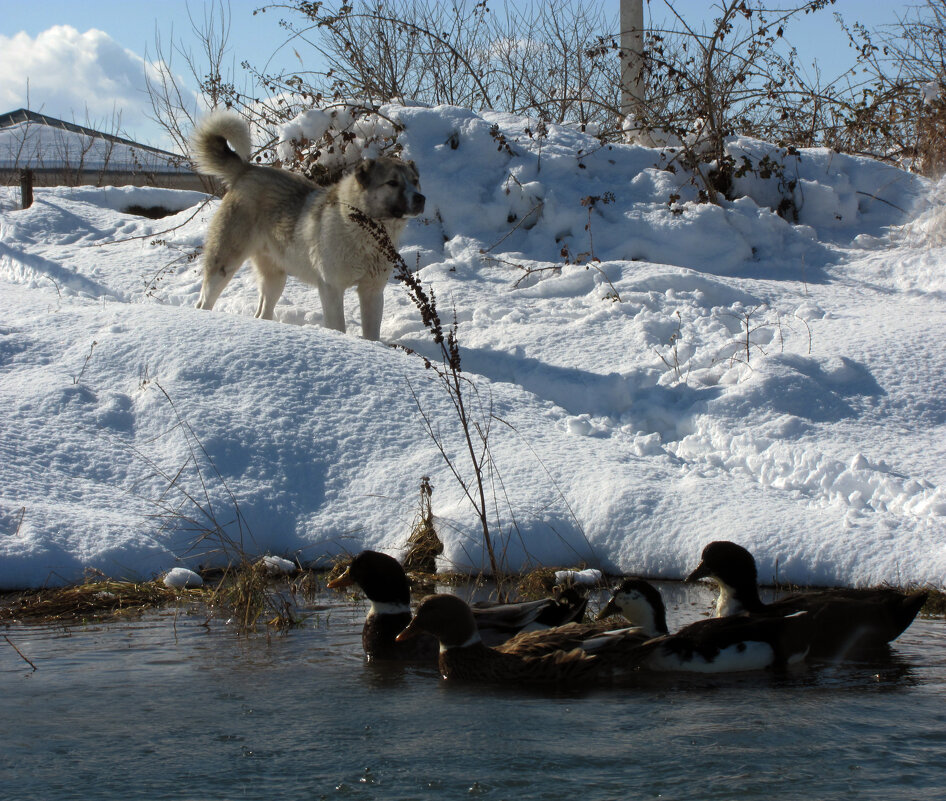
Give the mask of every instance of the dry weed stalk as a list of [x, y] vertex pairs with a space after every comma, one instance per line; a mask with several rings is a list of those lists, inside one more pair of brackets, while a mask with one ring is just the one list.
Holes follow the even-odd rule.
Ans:
[[502, 555], [497, 555], [489, 525], [486, 492], [486, 475], [494, 469], [488, 448], [491, 415], [488, 410], [483, 416], [486, 422], [481, 424], [475, 420], [469, 406], [471, 394], [479, 403], [479, 396], [475, 383], [463, 374], [457, 334], [457, 321], [445, 332], [439, 316], [433, 291], [428, 294], [419, 280], [411, 271], [382, 226], [359, 209], [352, 206], [349, 217], [371, 235], [379, 248], [393, 265], [395, 277], [405, 285], [411, 298], [421, 315], [422, 322], [439, 348], [441, 357], [439, 365], [423, 356], [425, 367], [433, 370], [452, 403], [458, 419], [473, 473], [473, 480], [467, 480], [449, 454], [430, 417], [424, 411], [414, 390], [410, 389], [429, 434], [477, 514], [492, 573], [498, 584], [503, 580]]

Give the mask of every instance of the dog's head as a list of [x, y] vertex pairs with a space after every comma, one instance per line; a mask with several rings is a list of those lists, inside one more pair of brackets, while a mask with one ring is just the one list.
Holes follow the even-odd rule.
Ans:
[[417, 216], [425, 210], [425, 196], [420, 193], [418, 172], [413, 162], [387, 157], [381, 157], [376, 159], [365, 160], [359, 164], [354, 173], [359, 189], [360, 198], [358, 204], [373, 219], [395, 219]]

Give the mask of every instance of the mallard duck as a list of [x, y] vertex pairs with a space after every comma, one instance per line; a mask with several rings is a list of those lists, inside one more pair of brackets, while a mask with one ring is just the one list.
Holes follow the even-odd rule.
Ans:
[[396, 638], [399, 643], [408, 641], [421, 632], [431, 635], [439, 641], [439, 668], [444, 679], [497, 683], [534, 684], [560, 684], [574, 682], [587, 676], [595, 669], [596, 658], [577, 648], [569, 651], [554, 650], [539, 656], [524, 655], [509, 649], [502, 651], [488, 647], [482, 641], [472, 609], [466, 602], [453, 594], [429, 595], [421, 601], [411, 622]]
[[804, 660], [809, 651], [814, 622], [813, 615], [803, 612], [784, 616], [768, 615], [741, 615], [737, 617], [707, 619], [690, 624], [672, 634], [668, 633], [665, 605], [658, 590], [648, 582], [640, 579], [628, 579], [614, 590], [611, 598], [599, 614], [601, 618], [620, 613], [640, 631], [650, 635], [646, 641], [622, 655], [625, 669], [633, 665], [647, 671], [678, 671], [708, 673], [733, 672], [768, 668], [781, 669]]
[[811, 656], [818, 659], [839, 658], [884, 649], [910, 625], [924, 604], [927, 592], [904, 593], [890, 588], [860, 590], [852, 589], [836, 589], [790, 595], [765, 605], [759, 597], [756, 565], [752, 553], [730, 541], [713, 541], [703, 549], [700, 564], [687, 577], [687, 582], [709, 577], [718, 585], [719, 591], [716, 607], [716, 616], [723, 617], [746, 611], [750, 613], [783, 615], [801, 611], [817, 613], [818, 619], [813, 635]]
[[[399, 644], [395, 638], [411, 621], [410, 586], [404, 569], [396, 559], [380, 552], [365, 549], [355, 557], [342, 575], [328, 583], [328, 588], [340, 588], [353, 585], [359, 586], [371, 602], [362, 633], [363, 648], [369, 659], [424, 661], [432, 661], [437, 658], [438, 644], [432, 636], [420, 636]], [[548, 598], [530, 602], [506, 604], [475, 604], [473, 611], [481, 634], [486, 644], [498, 644], [531, 626], [545, 628], [580, 619], [584, 615], [587, 599], [574, 592], [558, 598]]]

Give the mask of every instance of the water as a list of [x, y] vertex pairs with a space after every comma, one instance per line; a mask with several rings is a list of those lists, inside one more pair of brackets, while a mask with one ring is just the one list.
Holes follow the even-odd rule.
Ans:
[[[891, 658], [880, 663], [808, 668], [781, 677], [765, 674], [691, 679], [660, 677], [643, 686], [561, 694], [447, 685], [432, 666], [377, 666], [364, 663], [359, 639], [364, 607], [331, 594], [318, 600], [335, 604], [287, 635], [240, 637], [228, 627], [198, 615], [162, 611], [131, 623], [67, 628], [8, 628], [0, 630], [0, 798], [5, 799], [528, 799], [946, 799], [946, 622], [920, 619], [897, 642]], [[710, 602], [705, 588], [665, 584], [671, 628], [697, 618]], [[3, 638], [4, 633], [38, 668], [33, 670]]]

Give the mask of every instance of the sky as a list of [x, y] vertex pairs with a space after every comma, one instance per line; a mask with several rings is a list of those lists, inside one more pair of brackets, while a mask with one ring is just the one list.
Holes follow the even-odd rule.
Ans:
[[[358, 125], [352, 158], [397, 119], [402, 156], [416, 162], [428, 206], [406, 229], [399, 245], [405, 261], [434, 296], [445, 325], [456, 319], [467, 407], [489, 443], [488, 516], [497, 547], [509, 568], [586, 566], [655, 578], [685, 577], [710, 539], [733, 539], [755, 553], [762, 579], [804, 585], [943, 584], [946, 568], [946, 381], [946, 320], [946, 216], [942, 186], [888, 164], [814, 148], [796, 156], [752, 139], [728, 143], [733, 159], [785, 158], [793, 188], [748, 173], [734, 180], [737, 200], [704, 204], [683, 169], [663, 170], [657, 150], [624, 144], [603, 147], [573, 127], [554, 125], [537, 135], [528, 120], [497, 112], [390, 106]], [[402, 283], [387, 284], [380, 343], [361, 339], [356, 292], [346, 293], [347, 333], [326, 330], [316, 289], [291, 277], [270, 321], [254, 319], [258, 293], [249, 264], [238, 271], [211, 311], [194, 309], [201, 287], [200, 249], [219, 200], [176, 190], [96, 187], [37, 188], [33, 206], [20, 210], [18, 187], [1, 187], [0, 206], [0, 589], [77, 581], [88, 567], [125, 579], [155, 577], [174, 567], [220, 564], [239, 541], [250, 558], [270, 554], [309, 564], [368, 547], [400, 555], [418, 512], [420, 479], [430, 477], [434, 521], [445, 546], [440, 566], [476, 571], [487, 565], [477, 517], [434, 439], [468, 482], [471, 472], [454, 406], [418, 353], [439, 364], [438, 351]], [[168, 207], [178, 213], [157, 221], [123, 212], [131, 205]], [[799, 214], [796, 225], [773, 212], [787, 191]], [[319, 123], [309, 113], [297, 127]]]
[[[34, 3], [8, 1], [3, 4], [0, 39], [0, 113], [23, 107], [112, 132], [116, 129], [145, 144], [168, 146], [159, 128], [148, 117], [151, 112], [144, 85], [145, 57], [154, 58], [156, 33], [165, 43], [182, 40], [192, 47], [196, 43], [188, 14], [200, 23], [208, 6], [198, 0], [163, 0], [159, 3], [136, 0], [88, 0], [78, 3], [67, 0], [40, 0]], [[298, 61], [286, 45], [285, 31], [278, 25], [279, 13], [252, 14], [262, 3], [233, 0], [230, 39], [232, 62], [237, 67], [244, 60], [271, 71], [298, 66]], [[845, 41], [828, 11], [799, 20], [793, 41], [806, 61], [817, 58], [827, 76], [841, 73], [849, 63]], [[850, 21], [856, 18], [870, 27], [895, 21], [896, 9], [904, 7], [884, 0], [839, 0], [832, 8]], [[682, 0], [676, 7], [697, 19], [712, 15], [705, 0]], [[605, 12], [617, 19], [618, 0], [604, 2]], [[655, 0], [650, 13], [657, 19], [662, 12], [662, 3]], [[183, 63], [178, 59], [176, 69], [183, 71]]]

